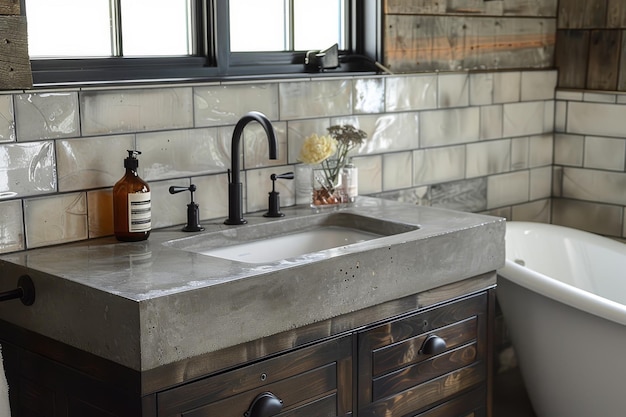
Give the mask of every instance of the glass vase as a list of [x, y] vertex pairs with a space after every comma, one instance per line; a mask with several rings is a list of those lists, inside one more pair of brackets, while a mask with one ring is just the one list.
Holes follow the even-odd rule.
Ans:
[[319, 208], [336, 206], [343, 203], [343, 189], [341, 185], [341, 178], [340, 171], [333, 166], [326, 165], [324, 166], [316, 167], [311, 170], [311, 207]]

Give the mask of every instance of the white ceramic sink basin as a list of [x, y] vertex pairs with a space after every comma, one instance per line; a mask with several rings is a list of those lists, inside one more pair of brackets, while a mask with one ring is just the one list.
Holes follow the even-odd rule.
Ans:
[[311, 230], [244, 243], [217, 249], [209, 249], [198, 253], [242, 262], [255, 263], [271, 262], [329, 249], [348, 245], [380, 237], [382, 235], [364, 231], [334, 226], [327, 226]]
[[165, 242], [164, 245], [178, 249], [214, 257], [235, 261], [255, 264], [273, 262], [357, 244], [387, 236], [408, 232], [418, 229], [418, 225], [411, 225], [348, 213], [329, 213], [329, 214], [287, 218], [259, 224], [251, 224], [219, 231], [200, 234], [190, 237]]

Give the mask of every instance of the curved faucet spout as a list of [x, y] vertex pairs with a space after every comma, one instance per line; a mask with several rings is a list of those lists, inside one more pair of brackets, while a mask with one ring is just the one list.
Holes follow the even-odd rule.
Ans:
[[269, 119], [262, 113], [255, 111], [251, 111], [243, 116], [237, 123], [234, 130], [231, 143], [231, 170], [229, 174], [229, 216], [224, 223], [230, 225], [245, 224], [246, 220], [243, 217], [243, 212], [242, 185], [240, 179], [240, 148], [241, 138], [244, 129], [247, 124], [252, 121], [256, 121], [262, 126], [266, 133], [268, 139], [269, 149], [269, 159], [273, 160], [277, 159], [277, 141], [273, 127]]

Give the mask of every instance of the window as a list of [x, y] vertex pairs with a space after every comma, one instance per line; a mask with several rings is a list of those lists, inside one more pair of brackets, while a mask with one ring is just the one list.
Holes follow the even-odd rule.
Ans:
[[231, 52], [269, 51], [297, 51], [320, 50], [337, 43], [340, 49], [345, 49], [347, 35], [346, 4], [345, 0], [267, 0], [261, 1], [239, 0], [229, 0], [230, 36]]
[[193, 54], [191, 36], [195, 29], [191, 17], [193, 13], [191, 0], [40, 0], [26, 0], [26, 12], [28, 24], [29, 53], [32, 58], [58, 58], [131, 56], [177, 56]]
[[325, 49], [335, 44], [339, 45], [341, 67], [327, 72], [374, 71], [375, 67], [365, 54], [377, 59], [380, 0], [88, 0], [22, 0], [25, 4], [29, 33], [29, 49], [35, 84], [85, 84], [105, 82], [136, 82], [140, 80], [203, 80], [308, 73], [312, 69], [304, 65], [306, 51]]

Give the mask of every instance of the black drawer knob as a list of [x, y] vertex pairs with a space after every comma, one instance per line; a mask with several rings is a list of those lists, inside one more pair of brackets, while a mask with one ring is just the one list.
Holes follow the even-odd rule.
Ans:
[[446, 350], [447, 346], [445, 340], [438, 336], [434, 335], [430, 335], [424, 342], [421, 349], [421, 353], [428, 355], [435, 355], [441, 353]]
[[260, 394], [254, 399], [249, 408], [244, 414], [244, 417], [270, 417], [279, 414], [282, 409], [283, 403], [277, 396], [270, 392], [265, 392]]

